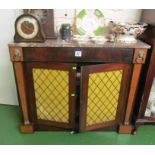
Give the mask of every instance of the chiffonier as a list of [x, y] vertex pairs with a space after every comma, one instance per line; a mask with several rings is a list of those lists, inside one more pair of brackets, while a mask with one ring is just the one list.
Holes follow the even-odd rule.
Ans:
[[10, 57], [13, 64], [20, 105], [22, 113], [23, 122], [20, 126], [20, 130], [25, 133], [30, 133], [34, 131], [45, 130], [65, 130], [81, 132], [95, 130], [108, 130], [117, 131], [120, 133], [131, 133], [134, 129], [132, 121], [133, 110], [135, 103], [135, 99], [142, 66], [145, 64], [145, 60], [147, 56], [147, 51], [150, 47], [149, 45], [141, 41], [133, 44], [121, 43], [110, 43], [108, 42], [102, 45], [91, 42], [84, 44], [80, 44], [74, 41], [66, 42], [59, 40], [47, 40], [43, 43], [10, 43], [9, 45]]

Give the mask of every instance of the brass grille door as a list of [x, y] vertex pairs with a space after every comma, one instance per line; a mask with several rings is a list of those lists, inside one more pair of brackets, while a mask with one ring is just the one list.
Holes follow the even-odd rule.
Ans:
[[127, 97], [127, 93], [129, 84], [130, 66], [131, 65], [119, 64], [107, 64], [105, 65], [96, 65], [86, 66], [82, 67], [81, 72], [81, 93], [80, 114], [80, 130], [82, 131], [87, 130], [91, 130], [107, 128], [116, 128], [123, 118], [124, 109], [123, 107], [125, 106]]
[[30, 70], [29, 72], [31, 78], [32, 88], [29, 88], [31, 92], [35, 92], [30, 94], [30, 100], [35, 104], [29, 106], [31, 106], [33, 110], [34, 116], [33, 118], [37, 125], [40, 124], [48, 125], [50, 126], [62, 128], [74, 129], [75, 125], [75, 108], [76, 96], [74, 95], [76, 90], [75, 77], [76, 79], [76, 71], [75, 73], [76, 65], [74, 64], [64, 64], [34, 63], [30, 63], [29, 66]]

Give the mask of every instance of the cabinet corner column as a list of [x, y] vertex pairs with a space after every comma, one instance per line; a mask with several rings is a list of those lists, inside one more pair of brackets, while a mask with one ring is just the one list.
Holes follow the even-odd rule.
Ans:
[[127, 106], [125, 116], [124, 122], [121, 126], [120, 124], [119, 133], [126, 133], [124, 134], [132, 133], [133, 129], [134, 131], [134, 127], [131, 123], [131, 119], [133, 112], [134, 103], [137, 91], [138, 84], [142, 66], [145, 62], [146, 57], [147, 53], [147, 49], [135, 49], [134, 53], [133, 64], [133, 68], [131, 80], [130, 84], [129, 97], [128, 95]]
[[19, 95], [21, 106], [23, 117], [23, 124], [20, 125], [20, 128], [21, 132], [26, 133], [32, 133], [33, 131], [33, 126], [30, 122], [28, 112], [27, 102], [26, 93], [26, 89], [24, 75], [23, 66], [22, 62], [14, 62], [14, 69], [16, 77], [17, 84]]

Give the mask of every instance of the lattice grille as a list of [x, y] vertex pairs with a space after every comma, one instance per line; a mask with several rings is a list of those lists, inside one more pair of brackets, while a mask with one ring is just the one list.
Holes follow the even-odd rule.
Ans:
[[108, 72], [96, 73], [89, 74], [88, 93], [88, 101], [87, 106], [88, 104], [87, 111], [87, 126], [99, 123], [115, 120], [118, 103], [120, 88], [122, 76], [122, 70], [117, 70], [119, 71], [112, 71]]
[[54, 121], [59, 122], [69, 122], [69, 76], [68, 78], [69, 74], [68, 71], [64, 71], [48, 69], [35, 69], [34, 67], [33, 71], [33, 75], [35, 94], [36, 101], [37, 117], [38, 119]]

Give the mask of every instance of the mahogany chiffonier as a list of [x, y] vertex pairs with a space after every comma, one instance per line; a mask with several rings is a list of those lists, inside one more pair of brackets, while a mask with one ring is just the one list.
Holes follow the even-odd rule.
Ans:
[[133, 44], [117, 43], [110, 43], [108, 42], [103, 45], [99, 45], [89, 42], [86, 44], [79, 44], [76, 42], [66, 42], [59, 40], [47, 40], [43, 43], [13, 43], [9, 44], [10, 57], [13, 64], [16, 81], [19, 97], [20, 105], [23, 117], [23, 122], [20, 128], [22, 132], [27, 133], [40, 130], [65, 130], [76, 131], [107, 130], [117, 131], [120, 133], [131, 133], [134, 128], [132, 121], [133, 110], [136, 93], [142, 66], [145, 62], [147, 54], [147, 50], [151, 46], [141, 41]]

